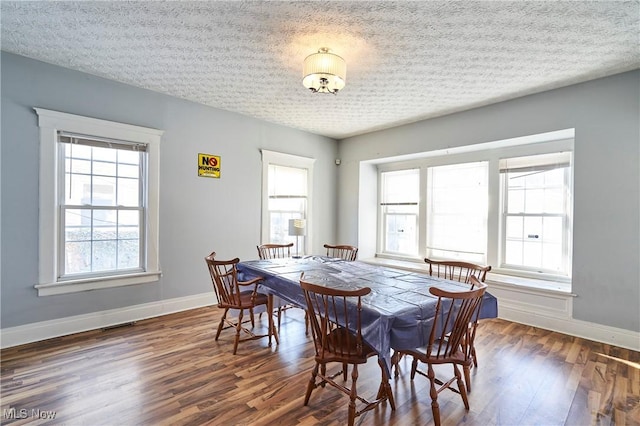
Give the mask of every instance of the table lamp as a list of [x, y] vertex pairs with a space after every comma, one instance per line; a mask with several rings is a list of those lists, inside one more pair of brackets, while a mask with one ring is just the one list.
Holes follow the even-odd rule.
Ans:
[[302, 257], [298, 254], [299, 250], [299, 237], [306, 235], [306, 219], [290, 219], [289, 222], [289, 232], [288, 232], [290, 236], [296, 236], [296, 255], [292, 258], [298, 258]]

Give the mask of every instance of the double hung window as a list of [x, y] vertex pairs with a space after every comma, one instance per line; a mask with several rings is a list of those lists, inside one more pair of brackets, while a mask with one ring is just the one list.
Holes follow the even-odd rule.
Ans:
[[59, 179], [60, 211], [60, 255], [59, 273], [61, 279], [87, 276], [144, 271], [146, 229], [145, 225], [146, 211], [145, 195], [146, 181], [146, 145], [110, 140], [100, 140], [86, 136], [59, 133], [59, 155], [64, 175]]
[[502, 250], [501, 263], [503, 267], [528, 270], [546, 273], [566, 275], [569, 267], [568, 263], [570, 216], [570, 152], [502, 159], [500, 165], [502, 204]]
[[290, 167], [271, 164], [268, 167], [268, 190], [269, 242], [279, 244], [295, 241], [295, 237], [288, 235], [289, 225], [289, 219], [306, 219], [308, 199], [307, 192], [307, 180], [308, 170], [305, 168]]
[[381, 194], [382, 234], [384, 251], [391, 254], [418, 255], [418, 210], [420, 195], [419, 187], [420, 169], [415, 169], [385, 172], [381, 173]]
[[289, 221], [293, 219], [301, 219], [306, 221], [304, 229], [308, 229], [311, 223], [312, 199], [311, 191], [313, 179], [313, 167], [315, 159], [265, 150], [262, 150], [263, 174], [262, 236], [262, 243], [286, 244], [290, 242], [296, 243], [296, 253], [306, 253], [305, 248], [310, 246], [310, 232], [305, 232], [305, 236], [294, 236], [289, 233]]
[[159, 144], [163, 131], [36, 108], [40, 130], [40, 180], [39, 271], [38, 294], [42, 296], [129, 285], [156, 281], [160, 278], [158, 245], [159, 223]]

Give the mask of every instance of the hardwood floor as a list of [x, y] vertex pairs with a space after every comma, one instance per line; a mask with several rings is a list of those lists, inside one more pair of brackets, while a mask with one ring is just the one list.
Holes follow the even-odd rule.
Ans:
[[[342, 425], [346, 423], [348, 398], [331, 387], [315, 390], [307, 407], [303, 406], [304, 394], [313, 364], [312, 340], [304, 334], [304, 311], [297, 309], [287, 310], [283, 315], [279, 346], [267, 347], [267, 338], [241, 343], [236, 356], [232, 356], [233, 330], [224, 330], [217, 343], [214, 338], [221, 311], [214, 306], [137, 322], [134, 326], [88, 332], [8, 349], [1, 351], [2, 424], [132, 425]], [[465, 411], [460, 395], [445, 391], [438, 396], [443, 424], [494, 425], [640, 425], [640, 353], [497, 319], [482, 321], [476, 342], [480, 368], [472, 370], [472, 391], [469, 395], [471, 410]], [[362, 425], [424, 425], [433, 423], [427, 379], [419, 376], [410, 381], [410, 358], [401, 360], [401, 376], [391, 381], [397, 407], [393, 413], [387, 403], [361, 416], [355, 423]], [[359, 393], [375, 396], [379, 383], [379, 371], [375, 357], [360, 371]], [[258, 327], [267, 327], [264, 315]]]

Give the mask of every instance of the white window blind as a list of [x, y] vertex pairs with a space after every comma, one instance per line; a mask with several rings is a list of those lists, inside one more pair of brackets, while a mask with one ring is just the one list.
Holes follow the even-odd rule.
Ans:
[[427, 257], [453, 259], [478, 263], [486, 263], [487, 237], [488, 180], [488, 162], [475, 162], [452, 165], [429, 167], [427, 171]]

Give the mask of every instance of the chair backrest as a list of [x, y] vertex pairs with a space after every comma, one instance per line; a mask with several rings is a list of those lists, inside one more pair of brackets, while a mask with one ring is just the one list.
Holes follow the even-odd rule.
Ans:
[[265, 244], [257, 246], [258, 256], [259, 254], [259, 259], [267, 259], [284, 258], [291, 257], [290, 250], [293, 246], [293, 242], [287, 244]]
[[[449, 260], [440, 260], [438, 261], [425, 258], [424, 261], [429, 264], [429, 273], [430, 275], [466, 283], [470, 283], [470, 276], [475, 275], [481, 282], [485, 281], [487, 272], [491, 271], [491, 266], [487, 265], [487, 266], [478, 265], [473, 263]], [[471, 286], [472, 290], [475, 287]]]
[[436, 287], [430, 287], [429, 292], [438, 298], [435, 317], [429, 339], [427, 350], [427, 356], [436, 359], [458, 358], [461, 351], [465, 362], [470, 362], [473, 343], [482, 299], [487, 286], [478, 280], [475, 276], [471, 276], [469, 281], [476, 288], [461, 292], [449, 292]]
[[216, 253], [212, 252], [209, 256], [205, 257], [212, 280], [214, 289], [218, 302], [218, 306], [222, 308], [243, 308], [239, 287], [236, 266], [240, 260], [237, 258], [230, 260], [215, 260]]
[[361, 325], [362, 296], [369, 294], [371, 289], [366, 287], [355, 290], [345, 290], [325, 287], [306, 282], [301, 277], [300, 284], [306, 300], [308, 316], [316, 351], [316, 358], [329, 361], [365, 363], [370, 353], [365, 352], [362, 338]]
[[355, 261], [357, 257], [358, 248], [354, 246], [348, 245], [334, 245], [324, 244], [324, 248], [326, 248], [326, 255], [330, 257], [339, 258], [348, 261]]

